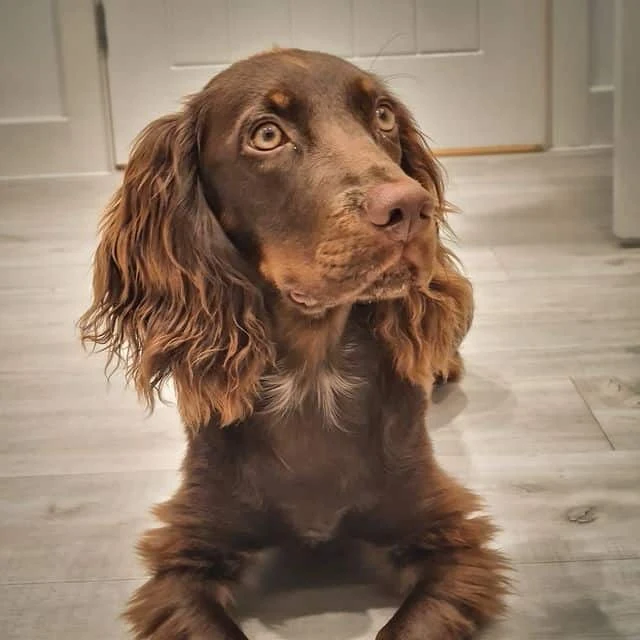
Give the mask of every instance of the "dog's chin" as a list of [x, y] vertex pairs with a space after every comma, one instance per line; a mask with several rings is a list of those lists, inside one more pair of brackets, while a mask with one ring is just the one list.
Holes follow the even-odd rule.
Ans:
[[354, 302], [359, 303], [366, 303], [371, 304], [378, 301], [396, 299], [406, 297], [413, 286], [411, 282], [404, 281], [396, 283], [375, 283], [359, 294]]
[[372, 303], [377, 301], [401, 298], [407, 296], [418, 280], [416, 270], [406, 262], [402, 261], [381, 274], [382, 275], [358, 293], [355, 302], [362, 303]]

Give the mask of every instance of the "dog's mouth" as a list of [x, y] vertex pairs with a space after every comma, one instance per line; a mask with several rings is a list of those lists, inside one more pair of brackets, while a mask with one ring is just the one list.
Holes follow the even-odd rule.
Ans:
[[381, 300], [405, 297], [418, 280], [417, 272], [404, 263], [400, 263], [394, 268], [387, 270], [377, 279], [357, 294], [356, 302], [372, 303]]
[[348, 291], [334, 296], [321, 295], [317, 296], [300, 288], [292, 288], [286, 293], [290, 302], [303, 313], [311, 315], [320, 315], [332, 308], [346, 304], [361, 303], [371, 303], [382, 300], [399, 298], [407, 296], [418, 280], [418, 268], [401, 257], [395, 260], [389, 265], [382, 265], [371, 270], [371, 277], [365, 278], [361, 285], [354, 288], [350, 287]]

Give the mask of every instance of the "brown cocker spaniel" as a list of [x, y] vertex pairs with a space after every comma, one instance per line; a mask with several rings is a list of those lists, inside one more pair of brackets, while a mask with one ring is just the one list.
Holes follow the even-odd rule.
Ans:
[[456, 640], [469, 637], [503, 609], [506, 562], [490, 545], [495, 527], [479, 512], [480, 500], [445, 474], [435, 461], [424, 417], [433, 383], [458, 378], [463, 367], [457, 350], [472, 321], [472, 291], [441, 239], [447, 211], [439, 167], [408, 111], [378, 78], [333, 55], [280, 48], [232, 65], [186, 102], [183, 110], [150, 123], [137, 140], [121, 185], [104, 215], [95, 262], [93, 303], [81, 320], [82, 338], [107, 350], [151, 407], [163, 383], [171, 377], [188, 439], [182, 485], [173, 498], [155, 510], [162, 526], [145, 534], [139, 548], [151, 576], [132, 598], [126, 616], [138, 640], [247, 640], [228, 612], [234, 589], [265, 550], [348, 540], [394, 571], [408, 591], [403, 604], [378, 635], [378, 640]]

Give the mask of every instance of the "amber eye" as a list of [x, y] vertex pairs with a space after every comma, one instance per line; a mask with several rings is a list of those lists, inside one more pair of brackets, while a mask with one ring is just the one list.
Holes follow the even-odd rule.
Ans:
[[285, 135], [282, 130], [277, 124], [270, 122], [259, 125], [253, 132], [251, 136], [251, 143], [253, 147], [261, 151], [271, 151], [282, 145], [285, 141]]
[[396, 124], [396, 118], [394, 113], [390, 106], [385, 104], [381, 104], [376, 109], [375, 113], [377, 125], [382, 131], [389, 132], [395, 128]]

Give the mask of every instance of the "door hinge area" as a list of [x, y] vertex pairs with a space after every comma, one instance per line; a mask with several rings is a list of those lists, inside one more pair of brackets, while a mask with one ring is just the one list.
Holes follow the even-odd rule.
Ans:
[[108, 41], [105, 10], [103, 2], [97, 1], [95, 4], [95, 15], [98, 47], [101, 52], [106, 55], [108, 51]]

